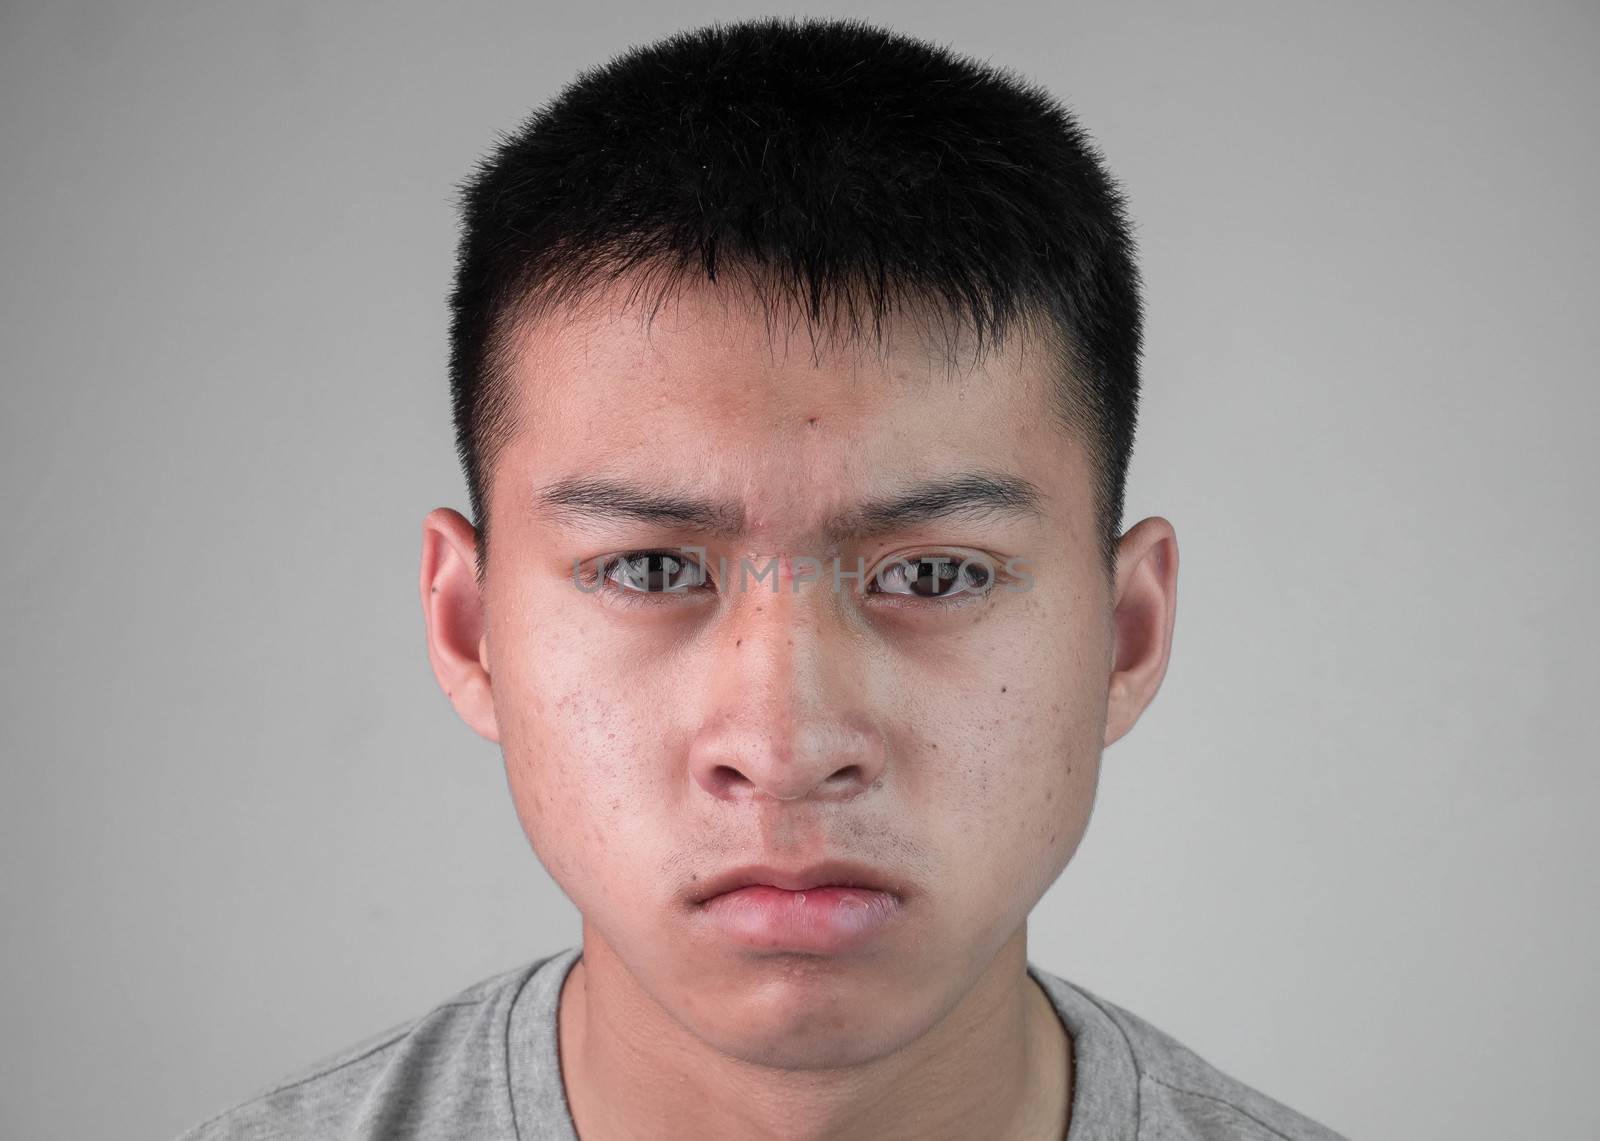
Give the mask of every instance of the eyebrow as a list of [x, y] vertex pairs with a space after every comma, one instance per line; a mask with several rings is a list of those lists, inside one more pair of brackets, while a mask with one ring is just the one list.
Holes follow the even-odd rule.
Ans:
[[[832, 518], [824, 526], [824, 532], [831, 542], [873, 537], [940, 519], [963, 515], [1039, 516], [1043, 494], [1033, 482], [1008, 474], [979, 471], [920, 481], [891, 496], [861, 503]], [[656, 492], [623, 482], [598, 478], [571, 478], [552, 483], [537, 492], [536, 499], [550, 513], [561, 519], [630, 520], [657, 526], [682, 527], [724, 538], [738, 537], [746, 529], [745, 513], [737, 503], [719, 502]]]
[[618, 517], [658, 526], [678, 526], [728, 537], [738, 535], [744, 527], [742, 510], [735, 504], [722, 504], [654, 492], [614, 480], [591, 478], [573, 478], [559, 481], [540, 490], [535, 498], [552, 514], [561, 519], [584, 518], [608, 520]]

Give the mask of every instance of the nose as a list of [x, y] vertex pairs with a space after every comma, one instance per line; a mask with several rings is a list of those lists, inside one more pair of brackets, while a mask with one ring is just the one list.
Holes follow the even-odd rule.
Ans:
[[711, 680], [703, 720], [690, 745], [689, 761], [696, 783], [719, 799], [848, 800], [871, 788], [881, 777], [887, 756], [884, 738], [865, 700], [871, 688], [862, 673], [870, 667], [824, 584], [809, 583], [796, 590], [784, 580], [775, 593], [764, 587], [739, 597], [714, 636], [706, 676]]

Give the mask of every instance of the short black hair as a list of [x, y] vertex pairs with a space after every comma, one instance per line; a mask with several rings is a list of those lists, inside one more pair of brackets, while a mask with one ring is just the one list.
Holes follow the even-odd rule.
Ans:
[[456, 439], [479, 538], [478, 580], [484, 582], [488, 545], [488, 475], [516, 424], [507, 348], [513, 330], [562, 306], [582, 302], [625, 274], [660, 285], [656, 303], [691, 278], [745, 278], [771, 314], [779, 301], [800, 302], [813, 334], [845, 312], [847, 337], [860, 338], [864, 311], [881, 339], [883, 316], [905, 297], [920, 314], [953, 315], [991, 347], [1019, 325], [1041, 333], [1058, 375], [1056, 410], [1061, 423], [1085, 448], [1093, 471], [1101, 565], [1113, 577], [1136, 420], [1142, 328], [1141, 286], [1124, 196], [1092, 142], [1064, 106], [1039, 84], [921, 39], [852, 19], [766, 17], [675, 33], [584, 71], [495, 146], [458, 189], [462, 223], [451, 309], [451, 388]]

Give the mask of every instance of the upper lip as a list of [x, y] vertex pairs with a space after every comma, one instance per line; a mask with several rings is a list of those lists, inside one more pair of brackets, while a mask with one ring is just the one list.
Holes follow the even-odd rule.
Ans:
[[869, 865], [845, 860], [828, 860], [796, 868], [785, 869], [767, 865], [747, 865], [727, 870], [698, 884], [692, 896], [694, 903], [703, 903], [716, 896], [752, 885], [768, 885], [792, 891], [799, 891], [822, 886], [847, 886], [879, 891], [898, 897], [903, 893], [903, 888], [898, 877]]

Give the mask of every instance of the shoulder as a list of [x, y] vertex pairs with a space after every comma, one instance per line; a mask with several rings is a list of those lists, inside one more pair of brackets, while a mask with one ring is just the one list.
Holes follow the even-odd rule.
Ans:
[[504, 1082], [506, 1016], [519, 991], [538, 969], [558, 956], [552, 954], [480, 981], [441, 1002], [422, 1015], [400, 1023], [281, 1077], [249, 1098], [189, 1128], [177, 1141], [290, 1141], [457, 1135], [464, 1124], [474, 1136], [497, 1136], [510, 1122]]
[[1140, 1091], [1145, 1110], [1187, 1125], [1194, 1137], [1285, 1139], [1292, 1141], [1344, 1141], [1337, 1133], [1225, 1073], [1163, 1031], [1117, 1005], [1099, 999], [1102, 1008], [1126, 1035], [1140, 1076]]
[[1097, 1012], [1097, 1022], [1121, 1040], [1130, 1064], [1138, 1135], [1170, 1141], [1347, 1141], [1342, 1135], [1227, 1074], [1145, 1019], [1060, 977], [1036, 970], [1048, 983], [1046, 990], [1059, 1005], [1070, 1000]]

